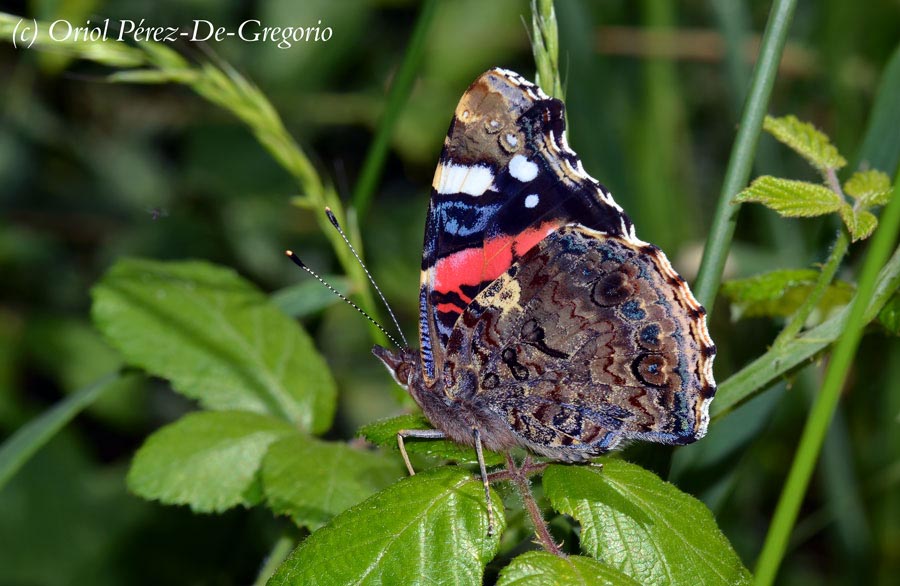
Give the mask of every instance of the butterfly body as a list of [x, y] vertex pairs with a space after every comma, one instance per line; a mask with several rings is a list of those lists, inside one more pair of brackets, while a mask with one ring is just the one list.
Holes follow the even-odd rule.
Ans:
[[374, 349], [398, 383], [408, 390], [437, 430], [459, 443], [505, 452], [517, 446], [559, 461], [580, 462], [613, 449], [628, 439], [673, 444], [688, 444], [704, 435], [715, 387], [711, 366], [716, 351], [706, 327], [705, 312], [659, 248], [637, 239], [632, 222], [603, 186], [584, 172], [582, 164], [566, 143], [564, 106], [515, 73], [492, 68], [471, 85], [457, 107], [435, 176], [426, 227], [420, 294], [420, 349]]

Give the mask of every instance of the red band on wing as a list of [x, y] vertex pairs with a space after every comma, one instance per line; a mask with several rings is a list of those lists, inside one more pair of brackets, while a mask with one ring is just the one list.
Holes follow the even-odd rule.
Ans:
[[[504, 273], [521, 257], [550, 233], [559, 228], [562, 223], [558, 218], [512, 236], [499, 236], [485, 241], [483, 248], [470, 248], [456, 252], [438, 260], [432, 269], [434, 276], [432, 290], [442, 293], [457, 293], [466, 304], [472, 300], [461, 289], [462, 285], [478, 285], [484, 282], [492, 281]], [[460, 311], [454, 304], [441, 304], [436, 307], [437, 311]]]

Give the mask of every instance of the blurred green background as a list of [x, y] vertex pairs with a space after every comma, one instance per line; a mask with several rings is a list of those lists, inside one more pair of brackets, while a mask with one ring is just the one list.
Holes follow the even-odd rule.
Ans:
[[[119, 367], [119, 359], [89, 324], [90, 287], [117, 258], [204, 259], [233, 267], [269, 292], [306, 280], [281, 253], [290, 246], [315, 269], [332, 274], [340, 269], [311, 212], [290, 205], [298, 187], [239, 121], [180, 86], [105, 83], [109, 70], [51, 53], [0, 45], [0, 440], [71, 392]], [[762, 0], [616, 1], [559, 0], [557, 6], [570, 141], [589, 172], [607, 186], [635, 221], [639, 236], [664, 248], [688, 280], [694, 276], [723, 176], [755, 50], [770, 4]], [[127, 495], [123, 478], [131, 455], [149, 433], [193, 407], [160, 380], [130, 375], [36, 455], [0, 493], [0, 584], [249, 584], [286, 522], [257, 509], [203, 517]], [[231, 29], [250, 17], [275, 25], [324, 23], [335, 31], [328, 43], [298, 43], [288, 49], [233, 40], [211, 45], [178, 43], [181, 52], [194, 59], [222, 58], [260, 86], [319, 170], [349, 200], [418, 15], [419, 3], [402, 0], [286, 0], [230, 1], [39, 0], [0, 3], [0, 11], [46, 20], [129, 19], [173, 27], [201, 18]], [[900, 354], [899, 340], [875, 331], [865, 338], [779, 579], [784, 584], [892, 583], [900, 568]], [[509, 67], [533, 79], [525, 0], [440, 2], [428, 32], [419, 74], [392, 136], [387, 160], [370, 209], [359, 220], [367, 261], [408, 334], [414, 339], [419, 260], [430, 179], [456, 100], [475, 77], [490, 66]], [[706, 501], [749, 568], [757, 556], [823, 366], [815, 362], [742, 408], [671, 465], [667, 448], [640, 446], [625, 454]], [[825, 130], [855, 167], [886, 65], [900, 60], [900, 2], [824, 0], [799, 3], [769, 111], [774, 115], [795, 114]], [[399, 393], [369, 352], [372, 340], [363, 320], [345, 305], [335, 304], [304, 320], [341, 384], [338, 423], [329, 437], [349, 439], [360, 425], [400, 410]], [[741, 277], [776, 268], [806, 267], [822, 260], [838, 226], [830, 220], [784, 220], [758, 206], [744, 206], [726, 276]], [[720, 351], [715, 370], [720, 381], [766, 349], [779, 327], [768, 319], [734, 322], [721, 300], [710, 324]], [[812, 170], [769, 137], [761, 138], [755, 172], [814, 180]], [[865, 162], [894, 175], [897, 153], [880, 151]]]

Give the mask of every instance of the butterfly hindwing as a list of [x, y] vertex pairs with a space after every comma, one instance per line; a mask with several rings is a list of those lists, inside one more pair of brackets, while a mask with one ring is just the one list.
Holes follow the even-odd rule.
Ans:
[[568, 224], [579, 224], [614, 236], [634, 236], [631, 222], [602, 185], [585, 173], [580, 161], [566, 143], [564, 105], [513, 72], [493, 68], [478, 78], [459, 100], [434, 178], [426, 228], [420, 290], [420, 338], [423, 374], [427, 381], [433, 381], [442, 366], [446, 345], [456, 320], [480, 291], [501, 275], [547, 235]]
[[535, 452], [560, 460], [579, 461], [612, 449], [623, 439], [639, 439], [672, 444], [690, 443], [705, 434], [708, 406], [716, 390], [711, 368], [715, 349], [707, 331], [703, 311], [659, 248], [627, 238], [605, 235], [583, 227], [565, 227], [548, 236], [476, 297], [457, 321], [448, 343], [446, 360], [459, 381], [471, 373], [477, 378], [476, 401], [506, 420], [511, 429]]

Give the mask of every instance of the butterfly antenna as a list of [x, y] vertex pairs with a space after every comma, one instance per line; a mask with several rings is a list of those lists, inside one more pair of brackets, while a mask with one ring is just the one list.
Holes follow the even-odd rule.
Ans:
[[387, 310], [406, 348], [409, 345], [395, 315], [375, 281], [355, 249], [343, 231], [337, 219], [329, 207], [325, 207], [325, 211], [327, 216], [346, 244], [365, 273], [365, 274]]
[[291, 250], [286, 250], [285, 253], [295, 264], [315, 278], [333, 293], [352, 307], [374, 325], [397, 347], [401, 347], [393, 337], [376, 321], [357, 305], [337, 290], [310, 268]]

